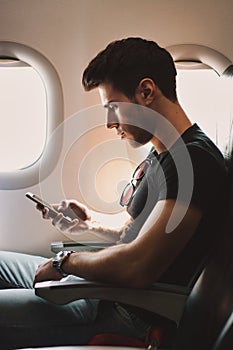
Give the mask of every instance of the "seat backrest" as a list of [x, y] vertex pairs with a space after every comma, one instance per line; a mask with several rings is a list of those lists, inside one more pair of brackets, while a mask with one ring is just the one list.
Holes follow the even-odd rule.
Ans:
[[222, 330], [222, 331], [219, 336], [213, 349], [214, 350], [228, 350], [233, 348], [233, 311], [231, 315], [228, 319]]
[[[221, 243], [216, 247], [208, 264], [200, 276], [187, 300], [185, 308], [178, 330], [175, 345], [175, 350], [213, 350], [215, 344], [228, 319], [232, 313], [233, 307], [233, 254], [232, 250], [233, 244], [233, 240], [232, 236], [233, 230], [233, 221], [231, 217], [233, 210], [233, 157], [231, 157], [229, 163], [228, 169], [229, 189], [229, 202], [227, 206], [229, 210], [226, 216], [226, 221], [223, 225], [221, 236]], [[215, 348], [219, 350], [222, 348]]]

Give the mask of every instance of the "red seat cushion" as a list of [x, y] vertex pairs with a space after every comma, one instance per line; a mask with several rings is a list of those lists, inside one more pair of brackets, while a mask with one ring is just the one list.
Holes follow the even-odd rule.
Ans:
[[97, 345], [116, 346], [125, 346], [134, 347], [145, 348], [145, 342], [135, 338], [124, 336], [125, 335], [112, 334], [108, 333], [110, 334], [99, 334], [94, 336], [88, 343], [88, 345]]
[[162, 324], [155, 323], [150, 329], [144, 341], [136, 338], [124, 336], [124, 335], [108, 333], [104, 334], [98, 334], [93, 337], [88, 343], [88, 345], [96, 345], [117, 346], [125, 346], [142, 348], [146, 348], [150, 345], [157, 346], [155, 345], [170, 348], [172, 344], [176, 331], [176, 327], [174, 323], [170, 324]]

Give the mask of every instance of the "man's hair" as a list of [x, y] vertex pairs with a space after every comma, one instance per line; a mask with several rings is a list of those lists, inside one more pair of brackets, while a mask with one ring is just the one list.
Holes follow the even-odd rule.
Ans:
[[176, 88], [176, 69], [172, 57], [165, 49], [160, 47], [157, 43], [140, 38], [128, 38], [116, 41], [111, 43], [93, 59], [91, 61], [83, 73], [82, 83], [87, 92], [105, 83], [109, 83], [117, 90], [123, 93], [129, 98], [133, 98], [137, 87], [140, 81], [144, 78], [151, 78], [166, 97], [172, 101], [177, 101]]

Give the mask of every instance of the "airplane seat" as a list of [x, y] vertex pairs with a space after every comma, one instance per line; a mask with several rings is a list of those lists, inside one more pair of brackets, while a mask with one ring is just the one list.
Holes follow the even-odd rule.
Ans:
[[228, 350], [232, 348], [233, 340], [233, 311], [232, 313], [222, 330], [222, 331], [218, 338], [214, 348], [213, 350]]
[[[210, 260], [195, 284], [191, 292], [183, 301], [186, 299], [184, 310], [174, 337], [174, 328], [170, 328], [169, 337], [166, 329], [163, 325], [156, 323], [152, 326], [146, 340], [141, 342], [136, 339], [122, 337], [121, 335], [107, 334], [98, 335], [89, 341], [89, 346], [95, 346], [105, 345], [112, 346], [128, 346], [140, 348], [152, 347], [155, 349], [192, 350], [225, 350], [231, 348], [233, 344], [233, 267], [232, 244], [233, 243], [232, 230], [233, 221], [230, 215], [233, 210], [233, 152], [228, 164], [230, 185], [230, 200], [228, 218], [227, 222], [223, 224], [222, 237], [221, 242], [212, 255]], [[77, 284], [60, 285], [55, 281], [54, 289], [51, 283], [42, 282], [36, 284], [35, 288], [36, 294], [48, 300], [59, 303], [66, 303], [70, 301], [84, 297], [85, 292], [80, 292], [82, 285], [77, 282]], [[101, 296], [104, 301], [104, 293], [109, 301], [112, 296], [107, 287]], [[180, 290], [176, 289], [176, 299], [172, 299], [174, 304], [178, 301], [177, 296]], [[93, 296], [88, 291], [86, 297]], [[135, 290], [131, 290], [131, 295], [134, 296]], [[100, 289], [106, 287], [99, 284]], [[140, 291], [146, 294], [146, 290]], [[169, 292], [169, 287], [168, 290], [163, 292]], [[169, 346], [166, 341], [170, 342]], [[91, 287], [95, 286], [95, 282]], [[145, 298], [145, 294], [141, 298]], [[231, 345], [229, 348], [229, 341]]]
[[[179, 325], [174, 348], [176, 350], [183, 350], [187, 349], [191, 350], [198, 349], [224, 350], [232, 348], [233, 344], [233, 333], [231, 336], [231, 346], [226, 348], [222, 347], [224, 343], [229, 345], [230, 335], [230, 329], [233, 325], [232, 313], [233, 307], [233, 261], [232, 250], [233, 238], [232, 233], [233, 221], [232, 217], [233, 209], [233, 149], [229, 158], [225, 158], [228, 172], [228, 181], [229, 195], [228, 212], [226, 216], [226, 222], [223, 226], [223, 230], [221, 236], [221, 242], [214, 252], [209, 263], [204, 270], [195, 285], [187, 300], [183, 314]], [[227, 330], [224, 330], [227, 325]]]
[[[135, 302], [136, 306], [156, 314], [157, 313], [169, 319], [168, 309], [172, 308], [170, 328], [166, 327], [167, 323], [163, 324], [154, 322], [145, 340], [141, 342], [137, 339], [127, 338], [117, 334], [103, 334], [97, 335], [90, 340], [89, 347], [104, 345], [111, 346], [138, 348], [144, 348], [151, 347], [155, 349], [192, 350], [226, 350], [233, 347], [233, 264], [232, 245], [233, 241], [232, 232], [233, 220], [231, 216], [233, 211], [233, 149], [231, 155], [226, 161], [228, 170], [229, 188], [229, 198], [227, 218], [222, 227], [221, 240], [213, 252], [211, 258], [192, 288], [191, 294], [187, 289], [177, 286], [173, 286], [156, 284], [147, 290], [138, 290], [127, 288], [115, 288], [111, 286], [87, 281], [73, 281], [61, 282], [54, 281], [36, 283], [35, 293], [42, 298], [60, 304], [64, 304], [80, 298], [95, 298], [131, 304]], [[174, 333], [174, 321], [177, 321], [177, 326]], [[82, 348], [78, 346], [74, 349], [80, 350]], [[63, 349], [56, 347], [52, 349]]]
[[226, 238], [225, 247], [220, 247], [219, 250], [205, 269], [195, 285], [189, 297], [188, 297], [178, 330], [174, 348], [176, 350], [212, 349], [218, 337], [231, 314], [233, 307], [233, 297], [232, 293], [233, 289], [233, 260], [231, 257], [232, 253], [231, 249], [232, 245], [232, 240]]
[[[118, 335], [113, 336], [108, 334], [95, 336], [89, 343], [91, 345], [117, 345], [147, 348], [151, 346], [155, 349], [192, 350], [228, 350], [233, 347], [233, 263], [232, 248], [233, 238], [231, 232], [233, 221], [228, 227], [224, 235], [222, 243], [215, 252], [210, 261], [195, 284], [186, 302], [184, 311], [175, 334], [174, 329], [168, 329], [166, 323], [162, 324], [153, 324], [148, 335], [143, 345], [137, 344], [137, 340], [124, 338]], [[232, 183], [232, 200], [233, 198], [233, 181]], [[231, 203], [231, 213], [233, 209], [233, 205]]]
[[161, 349], [161, 345], [163, 349], [171, 349], [174, 342], [177, 330], [177, 325], [175, 322], [163, 317], [161, 317], [158, 315], [151, 315], [151, 318], [153, 326], [150, 329], [145, 339], [143, 340], [137, 338], [129, 337], [119, 334], [114, 334], [108, 333], [95, 335], [88, 343], [87, 345], [96, 346], [122, 346], [142, 348], [148, 348], [153, 347], [154, 350]]

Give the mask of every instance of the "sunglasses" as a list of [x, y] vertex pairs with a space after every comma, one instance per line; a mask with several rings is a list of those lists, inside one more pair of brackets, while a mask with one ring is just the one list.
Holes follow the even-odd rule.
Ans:
[[145, 159], [142, 163], [138, 165], [133, 174], [132, 177], [131, 181], [127, 184], [122, 193], [120, 200], [120, 205], [123, 206], [128, 206], [132, 200], [134, 196], [136, 189], [139, 183], [145, 175], [148, 169], [152, 162], [152, 160], [150, 159]]

